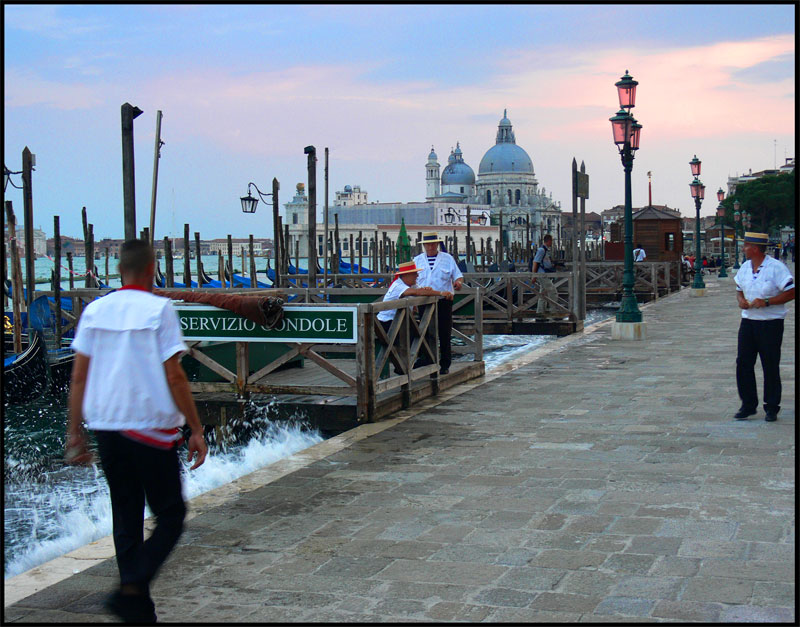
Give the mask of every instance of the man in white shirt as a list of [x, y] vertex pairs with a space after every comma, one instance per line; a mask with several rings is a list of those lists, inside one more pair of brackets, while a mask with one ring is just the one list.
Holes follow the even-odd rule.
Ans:
[[[544, 235], [541, 246], [537, 250], [532, 260], [531, 269], [534, 274], [552, 273], [556, 271], [555, 265], [551, 258], [552, 239], [552, 235], [548, 233]], [[541, 293], [537, 305], [537, 314], [541, 314], [549, 312], [555, 309], [553, 303], [558, 299], [557, 290], [550, 279], [542, 277], [534, 277], [534, 280], [539, 284]]]
[[646, 259], [646, 255], [645, 251], [641, 245], [642, 244], [637, 244], [637, 246], [633, 252], [634, 262], [642, 262]]
[[[76, 353], [71, 382], [66, 462], [78, 464], [91, 462], [87, 447], [87, 435], [82, 423], [94, 433], [103, 470], [109, 485], [113, 518], [113, 534], [121, 587], [108, 598], [104, 606], [125, 622], [156, 622], [155, 608], [148, 589], [151, 581], [182, 533], [186, 508], [182, 496], [178, 447], [184, 441], [180, 427], [187, 421], [192, 432], [188, 442], [188, 461], [197, 455], [192, 470], [203, 464], [207, 451], [202, 428], [180, 359], [186, 350], [176, 314], [169, 299], [152, 295], [155, 259], [152, 247], [146, 241], [128, 240], [121, 246], [119, 267], [124, 287], [87, 305], [81, 316], [72, 348]], [[143, 529], [145, 499], [157, 522], [149, 539], [144, 542]]]
[[418, 255], [413, 260], [419, 270], [418, 283], [421, 287], [430, 287], [436, 291], [449, 293], [451, 297], [439, 300], [437, 304], [437, 318], [440, 352], [440, 374], [448, 374], [452, 359], [451, 342], [452, 328], [452, 293], [461, 289], [463, 282], [463, 276], [454, 258], [448, 253], [441, 249], [442, 241], [436, 232], [429, 232], [422, 235], [423, 248], [425, 252]]
[[738, 335], [738, 348], [736, 364], [737, 387], [742, 404], [734, 419], [745, 420], [756, 413], [758, 398], [754, 368], [757, 356], [760, 356], [764, 377], [764, 399], [765, 421], [777, 421], [782, 391], [779, 369], [780, 355], [786, 311], [784, 303], [794, 299], [795, 293], [793, 277], [787, 267], [779, 261], [767, 255], [768, 236], [762, 233], [746, 232], [743, 249], [746, 260], [735, 275], [737, 302], [742, 311], [742, 318]]
[[[418, 268], [415, 263], [411, 261], [400, 264], [393, 281], [383, 298], [383, 302], [392, 301], [411, 296], [439, 296], [452, 300], [452, 293], [436, 291], [429, 287], [417, 287]], [[377, 317], [388, 336], [388, 334], [398, 309], [387, 309], [378, 312]], [[405, 347], [398, 342], [397, 350], [403, 360], [406, 353]], [[395, 374], [403, 374], [395, 366]]]

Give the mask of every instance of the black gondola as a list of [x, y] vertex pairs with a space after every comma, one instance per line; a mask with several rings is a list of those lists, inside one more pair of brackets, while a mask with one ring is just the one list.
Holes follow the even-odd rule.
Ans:
[[18, 404], [34, 400], [43, 394], [48, 386], [48, 377], [45, 344], [39, 332], [31, 331], [29, 346], [20, 353], [11, 355], [4, 360], [3, 373], [3, 390], [4, 402], [10, 404]]

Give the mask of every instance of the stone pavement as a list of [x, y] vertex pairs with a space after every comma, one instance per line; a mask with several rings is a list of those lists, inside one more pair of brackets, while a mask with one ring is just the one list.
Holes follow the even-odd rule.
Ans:
[[[690, 299], [686, 289], [643, 308], [649, 338], [641, 342], [612, 341], [610, 323], [600, 323], [581, 336], [562, 338], [477, 382], [470, 382], [388, 422], [363, 427], [323, 443], [302, 462], [292, 461], [268, 484], [255, 477], [228, 489], [222, 501], [191, 502], [194, 513], [178, 546], [152, 587], [160, 621], [192, 622], [349, 621], [794, 622], [795, 436], [795, 304], [789, 306], [782, 356], [783, 406], [776, 423], [764, 423], [763, 409], [748, 422], [731, 420], [739, 404], [735, 386], [736, 337], [739, 320], [732, 280], [707, 279], [707, 297]], [[98, 622], [111, 620], [100, 603], [117, 582], [116, 564], [111, 558], [4, 608], [6, 622]]]

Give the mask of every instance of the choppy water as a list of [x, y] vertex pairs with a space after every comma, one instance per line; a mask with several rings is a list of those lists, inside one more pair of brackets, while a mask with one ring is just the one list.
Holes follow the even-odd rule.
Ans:
[[[5, 578], [13, 576], [110, 534], [112, 527], [107, 485], [99, 465], [86, 468], [66, 467], [62, 461], [66, 423], [66, 396], [45, 396], [24, 407], [4, 407], [4, 538]], [[189, 499], [324, 440], [320, 432], [309, 428], [301, 420], [291, 423], [270, 421], [270, 405], [261, 406], [251, 405], [245, 413], [245, 426], [239, 439], [231, 438], [225, 447], [211, 443], [210, 453], [203, 466], [194, 471], [184, 473], [184, 496]], [[523, 353], [552, 341], [556, 336], [484, 336], [486, 370], [491, 370]], [[587, 326], [613, 315], [614, 309], [606, 308], [590, 312], [585, 322]], [[49, 276], [53, 264], [47, 258], [36, 260], [37, 276]], [[75, 258], [75, 272], [83, 271], [81, 258]], [[206, 268], [216, 257], [203, 258]]]
[[[111, 533], [112, 521], [107, 485], [99, 464], [86, 468], [66, 467], [62, 461], [66, 420], [65, 398], [44, 397], [24, 407], [6, 407], [4, 423], [4, 495], [5, 499], [4, 538], [5, 578], [11, 577]], [[246, 439], [231, 439], [224, 448], [211, 442], [209, 456], [200, 468], [189, 472], [184, 455], [182, 462], [186, 471], [183, 476], [184, 497], [189, 499], [324, 440], [319, 431], [310, 429], [300, 421], [293, 423], [270, 421], [270, 406], [250, 406], [246, 413]]]

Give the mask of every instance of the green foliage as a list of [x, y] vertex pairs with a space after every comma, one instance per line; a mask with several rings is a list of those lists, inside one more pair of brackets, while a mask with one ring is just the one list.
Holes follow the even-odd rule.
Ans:
[[398, 264], [410, 261], [412, 260], [410, 239], [406, 230], [404, 219], [401, 219], [401, 227], [398, 236], [396, 248], [397, 262]]
[[733, 208], [734, 202], [738, 200], [740, 204], [740, 212], [749, 211], [751, 215], [751, 230], [772, 234], [778, 231], [781, 226], [790, 226], [795, 227], [796, 218], [795, 214], [796, 210], [795, 189], [796, 175], [793, 171], [789, 173], [763, 176], [753, 181], [738, 185], [735, 194], [725, 199], [723, 203], [726, 209], [726, 221], [729, 225], [734, 223]]

